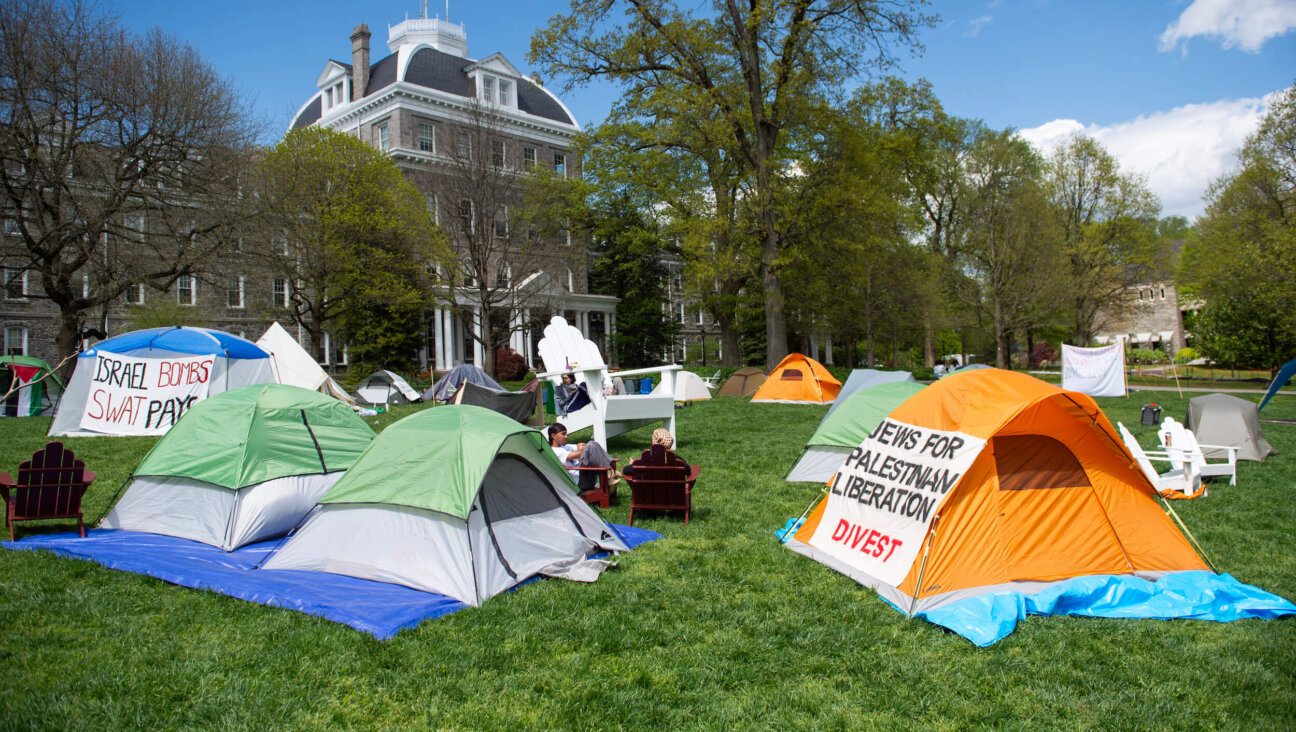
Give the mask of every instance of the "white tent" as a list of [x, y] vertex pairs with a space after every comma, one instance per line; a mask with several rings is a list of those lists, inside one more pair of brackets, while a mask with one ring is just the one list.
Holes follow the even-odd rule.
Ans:
[[278, 322], [273, 322], [256, 344], [271, 355], [278, 382], [324, 393], [354, 406], [355, 400], [345, 392]]
[[[682, 402], [708, 400], [712, 398], [710, 393], [701, 377], [690, 371], [678, 371], [675, 376], [674, 393], [674, 400]], [[659, 383], [651, 393], [658, 396], [663, 393], [664, 385]]]
[[420, 394], [415, 390], [399, 375], [387, 370], [381, 370], [365, 378], [357, 387], [356, 391], [360, 400], [370, 404], [402, 404], [420, 401]]
[[450, 597], [475, 606], [537, 574], [593, 582], [610, 563], [588, 557], [591, 553], [628, 551], [627, 545], [578, 495], [569, 475], [539, 432], [482, 407], [452, 405], [418, 412], [385, 429], [334, 487], [320, 501], [320, 508], [261, 568], [320, 571], [397, 584]]

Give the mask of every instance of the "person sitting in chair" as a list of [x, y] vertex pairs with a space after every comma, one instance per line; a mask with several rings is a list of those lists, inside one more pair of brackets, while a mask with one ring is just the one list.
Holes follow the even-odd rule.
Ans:
[[[567, 442], [568, 429], [561, 423], [554, 423], [546, 429], [551, 448], [565, 466], [582, 493], [594, 489], [597, 484], [597, 474], [592, 471], [580, 471], [570, 469], [580, 467], [596, 467], [612, 469], [611, 458], [600, 444], [593, 441], [572, 445]], [[620, 481], [614, 470], [612, 477], [613, 484]]]
[[591, 403], [586, 386], [582, 384], [577, 384], [574, 375], [570, 373], [564, 373], [561, 377], [561, 383], [556, 386], [554, 391], [555, 405], [560, 417], [578, 410]]
[[[669, 430], [662, 428], [658, 428], [653, 431], [651, 439], [652, 443], [651, 449], [658, 447], [668, 451], [672, 448], [674, 439]], [[627, 476], [633, 474], [633, 462], [622, 469], [621, 474]], [[675, 454], [676, 463], [687, 466], [687, 462]]]

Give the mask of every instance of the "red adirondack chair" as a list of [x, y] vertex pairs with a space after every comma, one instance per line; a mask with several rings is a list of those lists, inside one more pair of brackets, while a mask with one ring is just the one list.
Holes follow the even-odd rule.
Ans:
[[635, 510], [683, 510], [686, 527], [691, 511], [691, 492], [700, 472], [700, 466], [689, 465], [661, 445], [654, 445], [631, 463], [624, 477], [631, 489], [631, 504], [628, 522], [632, 526]]
[[579, 495], [588, 504], [597, 504], [603, 509], [609, 508], [611, 500], [617, 497], [616, 483], [612, 483], [611, 476], [616, 468], [619, 459], [611, 458], [612, 468], [588, 467], [571, 467], [567, 469], [583, 472], [587, 471], [594, 472], [598, 481], [598, 486]]
[[61, 442], [53, 441], [34, 453], [31, 459], [20, 464], [17, 481], [8, 473], [0, 473], [0, 492], [6, 504], [6, 523], [9, 527], [10, 541], [14, 541], [14, 523], [18, 521], [77, 518], [80, 536], [85, 536], [81, 504], [82, 497], [96, 476], [94, 472], [85, 470], [83, 461], [76, 459], [72, 450], [66, 450]]

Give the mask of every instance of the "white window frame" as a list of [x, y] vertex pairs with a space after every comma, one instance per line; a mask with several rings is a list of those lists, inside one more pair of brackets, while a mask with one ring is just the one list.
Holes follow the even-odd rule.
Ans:
[[142, 283], [136, 283], [129, 286], [126, 292], [126, 298], [127, 304], [134, 305], [145, 305], [145, 285]]
[[472, 141], [467, 131], [459, 129], [456, 133], [456, 144], [455, 151], [458, 158], [464, 161], [472, 157]]
[[[457, 214], [462, 225], [465, 218], [467, 218], [468, 230], [471, 233], [475, 233], [475, 203], [469, 199], [462, 199], [458, 205]], [[467, 211], [464, 210], [464, 204], [468, 205]]]
[[[0, 271], [0, 279], [4, 280], [0, 283], [3, 287], [3, 292], [2, 299], [10, 301], [27, 301], [29, 298], [27, 275], [28, 270], [22, 268], [9, 266], [4, 266]], [[16, 296], [11, 296], [10, 291], [10, 283], [16, 280], [19, 284], [20, 288], [20, 294]]]
[[[176, 288], [177, 304], [184, 306], [192, 306], [196, 304], [197, 288], [197, 279], [192, 275], [182, 275], [176, 279]], [[187, 288], [189, 292], [188, 303], [184, 299], [184, 292]], [[189, 286], [186, 288], [186, 280]]]
[[436, 193], [425, 196], [428, 208], [432, 214], [434, 224], [440, 225], [439, 208], [439, 201], [438, 196]]
[[[231, 275], [227, 287], [227, 307], [234, 309], [243, 309], [245, 306], [245, 276], [241, 275]], [[231, 302], [231, 295], [237, 293], [237, 299], [235, 304]]]
[[507, 238], [509, 234], [510, 229], [508, 217], [508, 209], [506, 206], [497, 211], [494, 222], [494, 235], [499, 238]]
[[494, 103], [497, 85], [498, 80], [494, 77], [483, 73], [481, 77], [482, 84], [481, 85], [482, 92], [481, 97], [484, 102], [489, 103]]
[[704, 325], [704, 314], [703, 310], [699, 308], [696, 313], [696, 325], [700, 326]]
[[537, 155], [537, 148], [528, 146], [523, 148], [524, 168], [528, 170], [534, 169], [537, 165], [538, 160]]
[[491, 161], [493, 166], [499, 168], [507, 168], [507, 147], [504, 140], [490, 140], [491, 150]]
[[561, 177], [567, 178], [566, 153], [554, 151], [553, 156], [553, 165], [555, 174]]
[[[4, 355], [27, 355], [28, 341], [28, 330], [26, 326], [19, 324], [13, 324], [4, 326]], [[16, 333], [16, 339], [20, 342], [15, 346], [13, 342]]]
[[[436, 130], [435, 125], [425, 122], [419, 122], [419, 128], [418, 145], [420, 150], [434, 155], [436, 151]], [[424, 147], [425, 142], [428, 146]]]
[[385, 122], [378, 125], [377, 129], [378, 143], [379, 150], [386, 151], [390, 150], [390, 140], [389, 127], [388, 123]]
[[507, 107], [512, 106], [512, 95], [513, 83], [505, 79], [498, 79], [498, 105]]
[[569, 267], [565, 271], [566, 278], [565, 285], [565, 289], [569, 292], [574, 292], [574, 276], [573, 272]]
[[275, 307], [285, 308], [289, 307], [290, 292], [289, 281], [287, 278], [273, 278], [271, 292], [271, 304]]

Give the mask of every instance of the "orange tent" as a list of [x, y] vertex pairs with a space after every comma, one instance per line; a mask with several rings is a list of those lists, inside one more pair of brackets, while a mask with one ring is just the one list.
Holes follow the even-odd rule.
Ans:
[[1152, 581], [1170, 572], [1210, 569], [1157, 501], [1157, 494], [1091, 396], [1064, 390], [1024, 374], [990, 368], [943, 379], [912, 396], [892, 412], [846, 460], [787, 546], [870, 586], [908, 616], [972, 597], [1006, 589], [1030, 595], [1063, 580], [1086, 575], [1131, 575]]
[[753, 402], [771, 402], [809, 404], [828, 404], [835, 400], [841, 388], [841, 382], [830, 374], [825, 367], [815, 360], [798, 353], [793, 353], [785, 357], [771, 373], [752, 397]]

